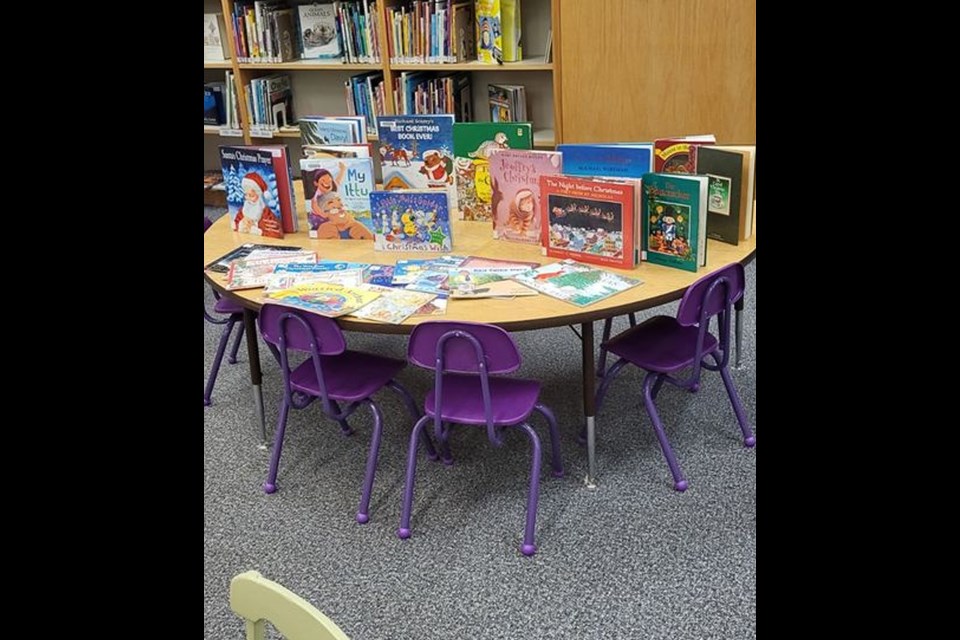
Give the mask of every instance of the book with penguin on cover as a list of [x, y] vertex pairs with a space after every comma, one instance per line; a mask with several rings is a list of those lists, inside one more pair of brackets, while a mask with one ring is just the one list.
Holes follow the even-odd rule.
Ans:
[[284, 238], [281, 222], [281, 207], [273, 156], [270, 150], [251, 147], [237, 147], [221, 146], [219, 149], [229, 215], [232, 229], [238, 232], [267, 237]]

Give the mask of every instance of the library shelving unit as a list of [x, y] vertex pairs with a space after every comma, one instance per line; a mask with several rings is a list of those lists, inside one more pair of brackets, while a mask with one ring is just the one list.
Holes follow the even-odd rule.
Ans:
[[[204, 63], [204, 82], [222, 80], [224, 70], [232, 70], [236, 80], [243, 137], [222, 137], [224, 144], [270, 144], [270, 139], [251, 135], [243, 92], [252, 79], [274, 73], [285, 72], [291, 76], [294, 117], [313, 114], [346, 114], [344, 83], [350, 76], [363, 72], [378, 71], [383, 73], [387, 112], [392, 114], [394, 77], [404, 71], [469, 71], [472, 79], [473, 112], [477, 121], [489, 120], [487, 84], [512, 84], [526, 87], [529, 120], [533, 123], [535, 148], [554, 148], [561, 140], [559, 63], [552, 60], [545, 63], [544, 56], [548, 35], [552, 29], [553, 51], [559, 50], [558, 12], [560, 0], [521, 0], [521, 15], [524, 59], [520, 62], [491, 65], [478, 62], [441, 64], [421, 63], [391, 65], [386, 47], [386, 25], [387, 7], [397, 5], [400, 0], [378, 0], [377, 5], [377, 28], [382, 51], [380, 63], [346, 63], [318, 60], [301, 60], [284, 63], [239, 63], [234, 52], [229, 61]], [[204, 13], [223, 13], [228, 26], [226, 34], [231, 52], [236, 51], [232, 29], [228, 25], [236, 0], [204, 0]], [[219, 167], [216, 152], [218, 127], [204, 126], [204, 133], [210, 143], [205, 145], [205, 168]], [[299, 131], [282, 130], [272, 134], [289, 145], [293, 167], [298, 167], [300, 154], [299, 145], [290, 143], [292, 138], [299, 138]], [[301, 0], [288, 0], [290, 7], [308, 3]]]

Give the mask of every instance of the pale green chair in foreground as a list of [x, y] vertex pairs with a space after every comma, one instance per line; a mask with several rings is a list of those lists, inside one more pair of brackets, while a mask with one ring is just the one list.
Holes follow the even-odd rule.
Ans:
[[264, 577], [257, 571], [247, 571], [236, 576], [231, 580], [230, 595], [230, 605], [232, 610], [246, 621], [246, 640], [265, 640], [265, 622], [269, 621], [287, 640], [350, 640], [336, 624], [307, 601], [284, 587]]

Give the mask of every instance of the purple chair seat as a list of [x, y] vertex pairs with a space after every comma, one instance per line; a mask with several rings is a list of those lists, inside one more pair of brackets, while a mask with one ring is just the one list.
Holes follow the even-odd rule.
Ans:
[[[672, 373], [693, 365], [697, 357], [697, 343], [699, 328], [695, 326], [683, 326], [674, 317], [656, 316], [620, 334], [606, 344], [607, 351], [620, 357], [643, 369], [664, 373]], [[701, 357], [716, 351], [719, 345], [717, 339], [708, 332], [705, 336]]]
[[219, 298], [214, 306], [214, 311], [223, 314], [228, 314], [243, 313], [243, 307], [238, 303], [231, 299], [225, 298]]
[[[526, 421], [537, 404], [540, 390], [540, 383], [536, 381], [516, 378], [499, 378], [489, 377], [489, 383], [492, 414], [494, 425], [513, 425]], [[443, 421], [461, 424], [486, 425], [484, 401], [478, 376], [447, 375], [443, 377], [442, 392], [443, 396], [441, 416]], [[435, 391], [431, 390], [425, 400], [425, 413], [432, 417], [436, 415]]]
[[[348, 350], [338, 355], [321, 355], [321, 365], [328, 395], [331, 399], [350, 402], [362, 400], [370, 396], [391, 381], [406, 365], [405, 361], [352, 350]], [[318, 397], [322, 395], [316, 376], [315, 368], [312, 360], [308, 359], [296, 368], [291, 374], [291, 386], [294, 390]]]

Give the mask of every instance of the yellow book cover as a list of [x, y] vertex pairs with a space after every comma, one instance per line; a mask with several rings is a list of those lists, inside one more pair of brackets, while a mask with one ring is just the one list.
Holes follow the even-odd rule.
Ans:
[[337, 317], [354, 312], [379, 297], [380, 293], [364, 289], [345, 286], [328, 282], [311, 282], [281, 290], [271, 292], [263, 296], [265, 300], [279, 304], [293, 307], [328, 317]]
[[477, 58], [479, 62], [489, 64], [496, 64], [503, 61], [503, 45], [501, 19], [501, 0], [476, 0], [476, 28]]
[[520, 13], [520, 0], [500, 0], [501, 8], [503, 62], [517, 62], [523, 59], [522, 54]]

